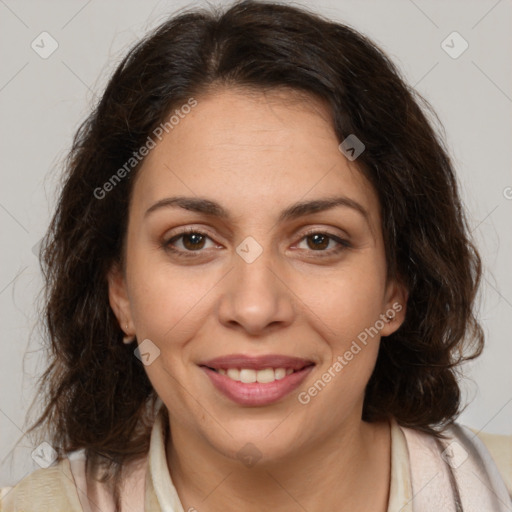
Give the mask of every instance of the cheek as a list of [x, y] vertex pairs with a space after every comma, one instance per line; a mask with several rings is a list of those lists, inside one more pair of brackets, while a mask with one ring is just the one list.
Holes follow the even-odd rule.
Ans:
[[168, 263], [160, 256], [134, 253], [128, 269], [131, 306], [134, 321], [139, 335], [164, 342], [184, 338], [179, 333], [185, 331], [190, 331], [191, 325], [200, 316], [205, 297], [218, 280], [212, 273], [198, 267], [186, 267], [182, 269], [175, 265]]
[[151, 364], [145, 366], [145, 370], [157, 394], [172, 411], [175, 418], [189, 418], [191, 410], [195, 410], [197, 417], [204, 413], [191, 397], [190, 390], [190, 375], [188, 371], [188, 364], [191, 358], [194, 344], [190, 343], [199, 331], [209, 313], [205, 308], [207, 303], [205, 297], [216, 281], [212, 279], [203, 271], [192, 276], [190, 271], [184, 271], [170, 265], [133, 258], [131, 277], [129, 281], [132, 313], [139, 343], [148, 338], [158, 349], [158, 355]]
[[298, 397], [300, 403], [305, 404], [321, 415], [322, 411], [329, 410], [330, 424], [345, 421], [348, 414], [363, 403], [364, 391], [374, 369], [378, 354], [380, 342], [380, 318], [384, 288], [384, 283], [379, 273], [368, 270], [364, 275], [354, 272], [349, 274], [337, 275], [337, 279], [325, 280], [323, 288], [310, 295], [311, 301], [308, 305], [315, 314], [309, 316], [322, 343], [316, 346], [322, 355], [322, 364], [312, 382], [302, 389]]
[[380, 316], [383, 312], [382, 308], [385, 294], [385, 269], [376, 253], [365, 258], [360, 258], [358, 262], [334, 273], [329, 278], [313, 279], [309, 284], [314, 282], [316, 286], [304, 287], [302, 291], [305, 302], [313, 313], [308, 315], [323, 342], [318, 347], [322, 354], [322, 365], [316, 377], [325, 383], [325, 393], [322, 382], [312, 389], [305, 389], [306, 399], [315, 397], [314, 408], [327, 408], [338, 412], [334, 413], [339, 420], [360, 401], [364, 395], [364, 390], [373, 371], [378, 354], [380, 342], [380, 330], [383, 326]]
[[367, 329], [373, 327], [379, 319], [379, 315], [383, 312], [385, 289], [385, 275], [378, 259], [368, 258], [367, 264], [355, 265], [348, 266], [321, 278], [310, 278], [304, 279], [302, 289], [298, 295], [304, 298], [304, 302], [318, 319], [319, 328], [323, 328], [325, 339], [329, 339], [332, 347], [336, 347], [341, 350], [349, 342]]

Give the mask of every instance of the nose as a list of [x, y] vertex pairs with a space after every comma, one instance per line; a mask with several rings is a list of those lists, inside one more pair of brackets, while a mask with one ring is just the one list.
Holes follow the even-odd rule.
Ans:
[[254, 259], [256, 247], [249, 245], [249, 251], [243, 252], [243, 247], [234, 256], [234, 267], [226, 277], [218, 308], [218, 314], [220, 322], [227, 327], [238, 329], [252, 335], [262, 335], [291, 324], [295, 315], [294, 296], [284, 265], [280, 264], [276, 255], [258, 245], [257, 255], [263, 248], [261, 253]]

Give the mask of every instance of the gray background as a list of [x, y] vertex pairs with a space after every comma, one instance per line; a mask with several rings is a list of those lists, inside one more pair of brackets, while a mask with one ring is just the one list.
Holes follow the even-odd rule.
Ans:
[[[1, 350], [0, 367], [0, 485], [10, 485], [38, 467], [31, 457], [32, 447], [26, 435], [25, 413], [36, 392], [34, 384], [45, 363], [41, 348], [36, 302], [41, 286], [40, 270], [33, 249], [44, 233], [55, 204], [59, 173], [73, 134], [90, 109], [96, 94], [100, 94], [111, 71], [131, 44], [179, 8], [206, 3], [174, 1], [30, 1], [0, 0], [0, 35], [3, 61], [0, 71], [0, 122], [1, 160], [0, 223], [3, 241], [0, 271]], [[487, 346], [482, 357], [465, 367], [464, 395], [470, 404], [459, 419], [462, 424], [494, 433], [512, 434], [512, 345], [508, 321], [512, 316], [512, 195], [511, 152], [512, 61], [510, 57], [512, 8], [511, 0], [447, 1], [405, 0], [385, 1], [302, 1], [306, 5], [329, 17], [349, 24], [369, 36], [395, 60], [408, 80], [431, 102], [445, 127], [448, 146], [461, 181], [463, 197], [468, 209], [471, 228], [484, 260], [485, 272], [478, 313], [487, 335]], [[30, 45], [45, 30], [59, 43], [56, 51], [44, 60]], [[456, 30], [470, 47], [455, 59], [443, 49], [442, 42]], [[443, 46], [453, 53], [462, 50], [463, 41], [452, 36]]]

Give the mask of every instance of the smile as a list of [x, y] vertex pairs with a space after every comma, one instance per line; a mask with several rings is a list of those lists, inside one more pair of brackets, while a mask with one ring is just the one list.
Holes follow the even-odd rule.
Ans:
[[314, 363], [308, 360], [284, 356], [275, 356], [271, 355], [254, 357], [241, 355], [233, 355], [214, 359], [200, 364], [200, 368], [206, 373], [216, 390], [237, 404], [247, 406], [262, 406], [271, 404], [282, 399], [298, 387], [314, 367]]

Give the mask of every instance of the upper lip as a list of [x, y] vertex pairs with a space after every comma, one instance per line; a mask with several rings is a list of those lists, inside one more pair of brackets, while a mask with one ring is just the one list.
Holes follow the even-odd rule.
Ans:
[[282, 355], [272, 355], [272, 354], [257, 356], [250, 356], [242, 354], [234, 354], [217, 357], [203, 362], [198, 365], [205, 366], [215, 369], [241, 368], [259, 370], [267, 368], [290, 368], [296, 371], [313, 364], [313, 361], [301, 358], [293, 357]]

